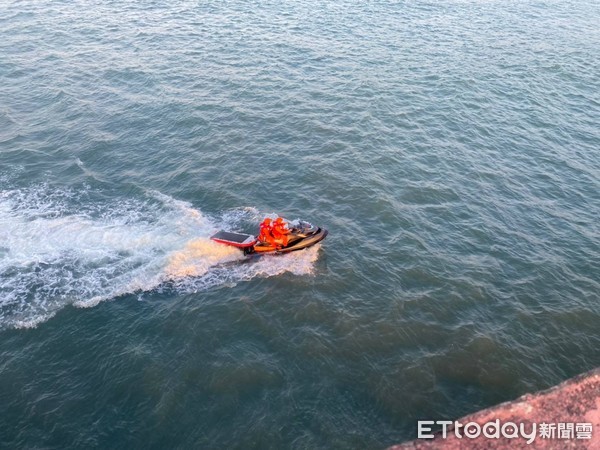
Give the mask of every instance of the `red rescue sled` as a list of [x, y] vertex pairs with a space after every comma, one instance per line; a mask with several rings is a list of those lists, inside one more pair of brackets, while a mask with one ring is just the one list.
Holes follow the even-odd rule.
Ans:
[[251, 235], [230, 232], [224, 231], [219, 231], [210, 238], [217, 242], [229, 245], [240, 248], [246, 248], [251, 247], [257, 243], [257, 238]]

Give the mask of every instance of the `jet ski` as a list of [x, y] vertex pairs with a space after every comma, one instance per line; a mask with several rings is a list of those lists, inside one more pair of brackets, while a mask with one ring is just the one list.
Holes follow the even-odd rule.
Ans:
[[291, 222], [286, 221], [286, 238], [281, 241], [277, 241], [271, 238], [265, 238], [261, 227], [261, 234], [258, 236], [247, 234], [230, 232], [221, 230], [209, 238], [216, 242], [236, 247], [241, 249], [245, 255], [276, 254], [283, 254], [303, 249], [311, 246], [323, 240], [328, 234], [327, 230], [305, 221], [298, 220]]

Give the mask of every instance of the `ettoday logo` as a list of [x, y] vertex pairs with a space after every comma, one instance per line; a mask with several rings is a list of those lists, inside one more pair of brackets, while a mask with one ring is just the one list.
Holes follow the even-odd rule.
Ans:
[[524, 439], [529, 445], [538, 437], [542, 439], [592, 439], [592, 423], [542, 423], [538, 424], [534, 422], [528, 424], [509, 422], [501, 423], [499, 419], [482, 424], [471, 422], [464, 424], [458, 421], [418, 421], [418, 439], [432, 439], [436, 436], [431, 433], [434, 425], [441, 426], [441, 435], [444, 440], [450, 431], [459, 439], [467, 438], [474, 439], [483, 436], [489, 439]]

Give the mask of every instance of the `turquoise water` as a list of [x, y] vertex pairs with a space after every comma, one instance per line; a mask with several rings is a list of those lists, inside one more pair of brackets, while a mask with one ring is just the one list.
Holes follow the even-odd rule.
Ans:
[[[106, 2], [6, 2], [0, 5], [0, 394], [0, 448], [380, 448], [416, 437], [416, 421], [450, 419], [549, 385], [600, 365], [600, 6], [594, 1], [534, 1], [349, 2], [312, 1]], [[331, 233], [320, 246], [285, 256], [243, 261], [238, 251], [209, 242], [208, 236], [218, 228], [255, 233], [259, 219], [272, 212], [326, 226]]]

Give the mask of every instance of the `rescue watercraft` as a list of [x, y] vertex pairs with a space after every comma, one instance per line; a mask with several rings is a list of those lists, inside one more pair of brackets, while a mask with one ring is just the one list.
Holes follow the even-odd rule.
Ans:
[[298, 220], [290, 222], [280, 218], [274, 220], [267, 218], [260, 224], [260, 234], [256, 236], [248, 234], [231, 232], [222, 230], [210, 237], [213, 241], [241, 249], [245, 255], [262, 254], [272, 253], [277, 254], [281, 254], [299, 250], [309, 247], [323, 240], [328, 234], [327, 230], [305, 221]]

